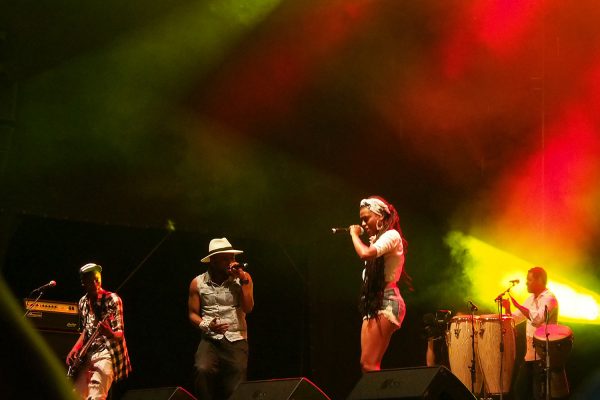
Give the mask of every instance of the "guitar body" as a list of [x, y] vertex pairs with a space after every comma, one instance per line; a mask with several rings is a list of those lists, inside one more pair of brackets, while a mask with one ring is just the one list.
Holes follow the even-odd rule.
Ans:
[[78, 373], [80, 368], [83, 363], [83, 359], [78, 357], [73, 361], [73, 363], [68, 367], [67, 376], [70, 378], [75, 378]]
[[84, 362], [86, 356], [89, 349], [92, 344], [96, 339], [99, 334], [99, 328], [101, 324], [112, 317], [108, 315], [100, 321], [97, 325], [87, 341], [81, 348], [69, 367], [68, 366], [67, 377], [74, 378], [78, 374], [79, 370]]

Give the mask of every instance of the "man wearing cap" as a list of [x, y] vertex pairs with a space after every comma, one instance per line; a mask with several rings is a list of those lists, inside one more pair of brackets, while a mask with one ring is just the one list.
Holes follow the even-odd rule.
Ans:
[[210, 241], [208, 255], [200, 261], [208, 264], [208, 271], [199, 275], [190, 282], [188, 303], [189, 321], [201, 332], [201, 339], [195, 357], [196, 378], [195, 383], [198, 397], [203, 400], [216, 399], [221, 400], [229, 398], [238, 386], [246, 377], [248, 353], [246, 314], [252, 311], [254, 304], [252, 278], [235, 259], [235, 255], [243, 252], [239, 250], [235, 250], [226, 238], [218, 238]]
[[[79, 269], [82, 286], [87, 293], [79, 300], [79, 314], [81, 335], [69, 353], [66, 362], [70, 367], [70, 371], [75, 373], [75, 387], [82, 398], [87, 400], [106, 399], [112, 383], [127, 377], [131, 369], [124, 333], [123, 310], [121, 298], [116, 294], [103, 289], [101, 278], [102, 266], [89, 262]], [[87, 348], [84, 354], [80, 354], [83, 348]], [[76, 371], [71, 371], [75, 366], [79, 366]]]

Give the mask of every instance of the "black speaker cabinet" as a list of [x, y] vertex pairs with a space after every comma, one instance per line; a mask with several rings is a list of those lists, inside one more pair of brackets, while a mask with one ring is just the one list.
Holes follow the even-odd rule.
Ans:
[[46, 330], [38, 330], [39, 334], [43, 337], [56, 356], [62, 361], [65, 361], [68, 354], [76, 342], [79, 337], [79, 333], [75, 332], [60, 331]]
[[364, 374], [351, 393], [347, 400], [401, 399], [454, 400], [472, 400], [476, 398], [462, 382], [445, 367], [424, 367], [382, 370]]
[[329, 397], [307, 378], [302, 377], [300, 378], [294, 378], [254, 381], [249, 381], [241, 384], [229, 400], [251, 400], [255, 399], [260, 400], [329, 400]]
[[184, 389], [180, 387], [164, 387], [162, 388], [140, 389], [127, 391], [120, 400], [196, 400], [196, 398]]

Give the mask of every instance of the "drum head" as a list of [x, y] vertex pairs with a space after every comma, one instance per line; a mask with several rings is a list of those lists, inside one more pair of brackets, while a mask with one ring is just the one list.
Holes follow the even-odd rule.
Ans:
[[[479, 316], [479, 319], [483, 321], [498, 321], [499, 319], [499, 315], [497, 314], [484, 314]], [[502, 320], [511, 320], [513, 319], [512, 315], [508, 314], [503, 314], [502, 316]]]
[[[555, 324], [549, 324], [547, 327], [548, 335], [549, 333], [548, 339], [550, 342], [557, 341], [567, 338], [571, 337], [573, 335], [572, 330], [568, 327], [563, 325]], [[534, 339], [541, 341], [545, 341], [546, 335], [546, 326], [545, 324], [538, 327], [535, 331], [534, 335]]]
[[[471, 315], [458, 315], [453, 317], [449, 320], [452, 322], [458, 322], [458, 323], [466, 321], [471, 321], [472, 317]], [[477, 320], [479, 316], [475, 316], [475, 320]]]
[[[550, 324], [547, 326], [548, 336], [548, 348], [551, 368], [563, 367], [571, 351], [573, 344], [573, 334], [570, 328], [565, 326], [554, 324]], [[542, 325], [536, 329], [533, 340], [535, 350], [541, 359], [545, 359], [546, 353], [546, 342], [545, 338], [546, 326]]]

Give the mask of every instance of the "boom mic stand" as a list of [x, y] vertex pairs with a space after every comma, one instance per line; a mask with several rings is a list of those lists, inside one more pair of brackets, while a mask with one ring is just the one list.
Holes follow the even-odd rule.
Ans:
[[[33, 308], [37, 303], [43, 294], [43, 290], [39, 290], [39, 294], [38, 295], [33, 302], [30, 303], [28, 307], [27, 307], [24, 315], [22, 316], [24, 317], [28, 316], [28, 315]], [[30, 295], [34, 293], [34, 291], [33, 290], [30, 294]]]
[[[500, 358], [500, 368], [499, 372], [500, 378], [499, 376], [500, 382], [500, 395], [499, 399], [503, 400], [504, 386], [503, 388], [504, 382], [503, 376], [504, 372], [503, 368], [504, 366], [504, 337], [505, 331], [503, 325], [502, 300], [504, 293], [500, 299], [496, 299], [498, 306], [498, 313], [500, 328], [499, 326], [500, 332], [500, 342], [499, 346]], [[509, 287], [505, 293], [511, 289]]]
[[504, 295], [510, 292], [510, 291], [518, 282], [517, 280], [509, 282], [512, 284], [507, 289], [500, 294], [499, 294], [495, 300], [497, 302], [502, 300]]
[[470, 305], [471, 317], [471, 341], [472, 353], [471, 366], [469, 367], [471, 375], [471, 393], [475, 394], [476, 370], [476, 364], [475, 357], [476, 359], [475, 346], [475, 337], [474, 316], [474, 312], [477, 308], [472, 304]]
[[500, 336], [500, 342], [499, 346], [500, 356], [500, 400], [503, 400], [504, 386], [503, 388], [504, 382], [503, 376], [504, 372], [503, 368], [504, 366], [504, 349], [505, 345], [504, 340], [505, 331], [503, 325], [502, 301], [504, 297], [504, 295], [509, 293], [512, 287], [516, 285], [517, 281], [511, 281], [511, 285], [495, 299], [498, 305], [498, 312], [500, 328], [501, 335]]

